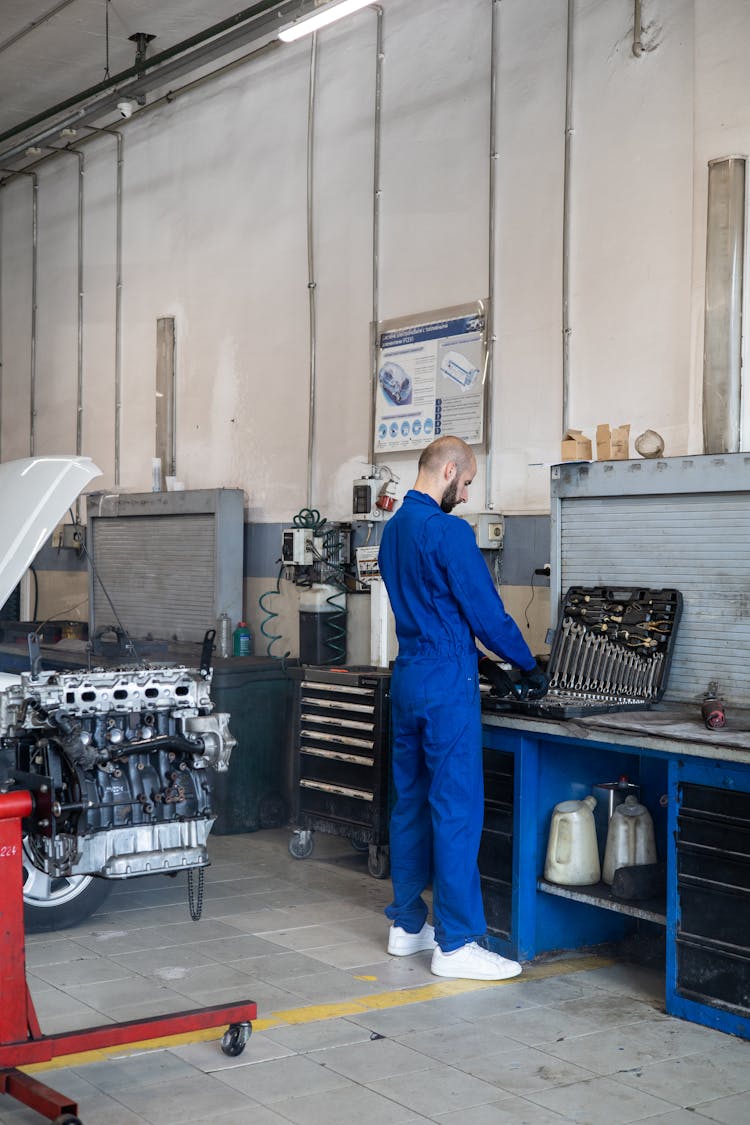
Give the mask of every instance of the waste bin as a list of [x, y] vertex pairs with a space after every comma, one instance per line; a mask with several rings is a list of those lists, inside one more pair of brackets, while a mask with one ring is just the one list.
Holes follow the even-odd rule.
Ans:
[[289, 799], [288, 786], [289, 722], [291, 710], [292, 683], [280, 661], [262, 657], [247, 656], [215, 659], [211, 695], [216, 710], [230, 714], [229, 729], [238, 742], [232, 753], [227, 773], [213, 773], [214, 809], [217, 815], [213, 830], [216, 835], [236, 834], [285, 825], [288, 821]]

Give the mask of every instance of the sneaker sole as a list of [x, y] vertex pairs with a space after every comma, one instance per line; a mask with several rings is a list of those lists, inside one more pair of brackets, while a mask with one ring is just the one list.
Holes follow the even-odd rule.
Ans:
[[432, 974], [440, 977], [454, 979], [485, 980], [490, 981], [511, 979], [523, 973], [521, 965], [518, 968], [499, 975], [495, 972], [484, 974], [477, 972], [447, 972], [437, 968], [431, 967]]
[[389, 955], [396, 956], [409, 956], [419, 952], [423, 952], [428, 951], [432, 953], [436, 947], [436, 943], [432, 943], [406, 948], [393, 947], [389, 944], [387, 951]]

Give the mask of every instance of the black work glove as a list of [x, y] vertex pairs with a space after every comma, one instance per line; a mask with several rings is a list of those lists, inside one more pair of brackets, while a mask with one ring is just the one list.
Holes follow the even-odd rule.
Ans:
[[547, 675], [537, 663], [535, 668], [529, 671], [522, 671], [518, 684], [516, 685], [519, 696], [523, 699], [534, 700], [540, 699], [547, 693], [549, 686], [549, 681]]
[[480, 659], [478, 663], [479, 672], [491, 684], [491, 693], [502, 697], [511, 696], [518, 696], [518, 686], [504, 669], [496, 662], [485, 656]]

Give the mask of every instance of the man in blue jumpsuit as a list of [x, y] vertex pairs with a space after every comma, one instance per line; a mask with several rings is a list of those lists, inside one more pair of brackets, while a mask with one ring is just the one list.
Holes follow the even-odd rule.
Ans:
[[[416, 483], [384, 530], [378, 561], [394, 612], [400, 651], [392, 674], [393, 774], [396, 796], [390, 827], [391, 869], [394, 897], [385, 912], [392, 921], [387, 949], [396, 956], [433, 949], [432, 972], [440, 976], [494, 980], [518, 975], [522, 966], [489, 951], [477, 942], [487, 934], [477, 862], [484, 808], [478, 657], [493, 679], [500, 668], [478, 652], [474, 638], [521, 670], [520, 693], [536, 698], [546, 692], [546, 681], [514, 621], [507, 615], [469, 524], [448, 514], [465, 499], [477, 469], [471, 448], [458, 438], [443, 435], [422, 451]], [[428, 910], [421, 893], [432, 882], [434, 929], [427, 921]]]

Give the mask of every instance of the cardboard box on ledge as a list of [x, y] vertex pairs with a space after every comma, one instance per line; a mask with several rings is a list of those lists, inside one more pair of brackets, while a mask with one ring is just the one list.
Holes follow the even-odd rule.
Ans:
[[597, 460], [612, 460], [629, 459], [629, 434], [630, 424], [612, 428], [607, 424], [597, 425], [596, 438]]
[[563, 436], [561, 447], [561, 461], [579, 461], [592, 459], [592, 442], [580, 430], [568, 429]]

